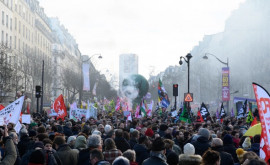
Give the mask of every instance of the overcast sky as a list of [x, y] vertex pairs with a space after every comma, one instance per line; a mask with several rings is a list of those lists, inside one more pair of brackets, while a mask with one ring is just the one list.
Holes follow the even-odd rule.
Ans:
[[97, 53], [101, 53], [103, 57], [102, 61], [93, 58], [94, 63], [98, 66], [98, 69], [104, 72], [108, 69], [112, 73], [118, 74], [119, 66], [119, 55], [123, 53], [133, 53], [139, 55], [139, 73], [148, 77], [151, 66], [155, 67], [155, 73], [162, 71], [167, 67], [171, 65], [178, 65], [180, 55], [184, 56], [188, 53], [202, 40], [204, 35], [213, 34], [223, 31], [226, 19], [230, 16], [231, 12], [239, 7], [239, 4], [246, 0], [40, 0], [40, 5], [45, 8], [45, 13], [50, 17], [58, 17], [61, 22], [75, 38], [83, 55], [92, 55]]

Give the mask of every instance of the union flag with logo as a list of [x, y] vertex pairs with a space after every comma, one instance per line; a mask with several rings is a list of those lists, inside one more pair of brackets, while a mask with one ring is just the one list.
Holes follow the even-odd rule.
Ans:
[[59, 118], [64, 119], [65, 116], [67, 116], [67, 113], [66, 108], [64, 102], [63, 96], [62, 94], [56, 99], [55, 100], [52, 107], [53, 107], [54, 110], [57, 114], [57, 121]]

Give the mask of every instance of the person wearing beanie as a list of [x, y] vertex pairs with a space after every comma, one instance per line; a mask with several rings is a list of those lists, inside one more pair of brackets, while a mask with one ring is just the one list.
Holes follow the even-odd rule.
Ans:
[[148, 151], [148, 147], [151, 142], [150, 141], [148, 137], [147, 136], [143, 136], [139, 138], [138, 143], [139, 144], [135, 144], [133, 150], [134, 148], [134, 150], [136, 153], [136, 162], [140, 165], [141, 165], [144, 160], [150, 157], [150, 152]]
[[81, 135], [77, 137], [75, 141], [75, 146], [74, 147], [77, 152], [78, 154], [80, 150], [87, 148], [86, 140], [85, 136]]
[[184, 154], [189, 155], [194, 155], [195, 154], [195, 150], [194, 146], [190, 143], [186, 143], [188, 144], [184, 145]]
[[259, 135], [255, 135], [253, 138], [253, 143], [251, 144], [251, 148], [247, 150], [249, 151], [253, 151], [254, 152], [259, 156], [260, 146], [260, 140], [261, 136]]
[[192, 143], [195, 149], [195, 154], [197, 154], [202, 156], [204, 152], [210, 148], [210, 140], [209, 142], [210, 137], [210, 133], [208, 129], [204, 128], [200, 128], [198, 133], [199, 137], [198, 136], [197, 140], [193, 141]]
[[28, 165], [44, 165], [45, 163], [45, 156], [42, 150], [36, 150], [32, 152], [29, 159]]
[[226, 152], [224, 152], [223, 145], [223, 141], [219, 138], [214, 138], [212, 139], [211, 148], [214, 152], [215, 151], [219, 152], [221, 160], [220, 161], [220, 165], [234, 165], [234, 163], [232, 155]]
[[159, 132], [158, 132], [160, 136], [160, 137], [164, 137], [165, 133], [166, 135], [166, 131], [168, 128], [168, 126], [164, 124], [161, 124], [159, 128]]
[[238, 163], [239, 161], [236, 154], [236, 149], [234, 145], [232, 136], [228, 134], [226, 134], [223, 138], [223, 147], [224, 151], [232, 155], [234, 162], [234, 163]]
[[68, 143], [70, 147], [72, 149], [74, 149], [75, 146], [76, 136], [70, 136], [67, 141], [67, 145]]
[[168, 165], [166, 161], [167, 161], [165, 154], [166, 153], [165, 144], [162, 138], [158, 138], [153, 141], [151, 150], [150, 157], [147, 159], [143, 161], [142, 165]]
[[247, 151], [248, 150], [251, 148], [251, 141], [250, 137], [246, 137], [242, 145], [243, 149]]
[[238, 148], [236, 151], [237, 157], [239, 161], [239, 162], [241, 165], [244, 161], [243, 157], [246, 152], [246, 150], [245, 152], [242, 148]]
[[193, 155], [181, 154], [179, 157], [179, 164], [177, 165], [200, 165], [202, 161], [202, 157], [199, 155]]
[[147, 136], [151, 138], [152, 136], [153, 138], [154, 133], [152, 129], [151, 128], [147, 128], [146, 133], [145, 131], [145, 136]]

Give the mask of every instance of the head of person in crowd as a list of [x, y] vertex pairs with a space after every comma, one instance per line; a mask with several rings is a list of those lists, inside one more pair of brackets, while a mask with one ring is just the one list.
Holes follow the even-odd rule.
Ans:
[[166, 152], [169, 150], [172, 150], [173, 148], [174, 142], [172, 140], [168, 139], [165, 139], [163, 140], [165, 144]]
[[220, 165], [220, 156], [219, 152], [214, 151], [210, 149], [208, 150], [203, 154], [202, 159], [202, 165]]
[[199, 135], [209, 140], [210, 138], [210, 133], [208, 129], [206, 128], [200, 128], [198, 132], [198, 136]]
[[120, 156], [118, 157], [113, 161], [112, 165], [130, 165], [130, 163], [129, 159], [125, 158], [127, 157]]
[[246, 152], [246, 150], [245, 152], [242, 148], [238, 148], [236, 151], [237, 157], [239, 161], [239, 162], [241, 165], [244, 161], [243, 157]]
[[154, 132], [151, 128], [147, 128], [147, 130], [145, 132], [145, 136], [147, 136], [151, 138], [153, 137], [154, 133]]
[[243, 164], [246, 160], [258, 159], [257, 160], [261, 158], [256, 154], [257, 153], [250, 151], [248, 151], [244, 153], [243, 156], [242, 160]]
[[152, 144], [150, 139], [146, 136], [141, 136], [138, 141], [140, 145], [141, 144], [146, 146], [146, 148], [151, 148], [151, 144]]
[[10, 122], [11, 123], [8, 123], [7, 127], [9, 132], [13, 130], [14, 130], [15, 124]]
[[76, 136], [69, 136], [67, 141], [67, 145], [68, 143], [69, 145], [72, 149], [75, 147]]
[[32, 122], [29, 127], [29, 129], [34, 130], [36, 131], [38, 127], [37, 123], [36, 122]]
[[92, 151], [91, 149], [90, 156], [90, 161], [91, 165], [97, 165], [95, 164], [104, 165], [110, 165], [110, 163], [106, 161], [104, 161], [104, 157], [102, 153], [103, 152], [98, 149], [93, 149]]
[[131, 132], [130, 133], [130, 138], [136, 140], [140, 139], [139, 138], [139, 131], [135, 129], [131, 128], [132, 129], [134, 130]]
[[213, 138], [211, 144], [211, 148], [218, 148], [223, 146], [223, 141], [219, 138]]
[[87, 148], [86, 141], [86, 140], [85, 136], [81, 135], [77, 137], [75, 141], [75, 145], [74, 148], [77, 149], [83, 149]]
[[39, 134], [44, 133], [46, 133], [46, 130], [44, 126], [39, 126], [37, 129], [37, 133]]
[[162, 138], [158, 138], [154, 140], [152, 144], [151, 151], [157, 153], [165, 155], [166, 154], [166, 150], [164, 140]]
[[82, 117], [81, 120], [82, 123], [85, 123], [86, 121], [86, 117]]
[[251, 148], [251, 141], [250, 137], [246, 137], [242, 145], [242, 146], [244, 150], [249, 150], [247, 149]]
[[113, 139], [111, 138], [107, 138], [104, 143], [106, 152], [108, 150], [116, 149], [117, 148]]
[[[179, 165], [201, 165], [202, 159], [203, 158], [199, 155], [193, 155], [181, 154], [179, 157]], [[194, 152], [195, 154], [195, 151]]]
[[98, 127], [98, 131], [102, 132], [100, 133], [103, 134], [104, 132], [104, 125], [103, 124], [99, 124]]
[[102, 140], [100, 136], [98, 135], [91, 135], [90, 137], [89, 135], [88, 142], [88, 147], [90, 150], [95, 149], [100, 149], [98, 150], [102, 151]]
[[112, 129], [111, 125], [107, 125], [109, 124], [105, 125], [104, 130], [107, 135]]
[[31, 165], [44, 165], [45, 163], [45, 156], [43, 152], [41, 151], [43, 150], [36, 150], [34, 151], [30, 154], [30, 155], [28, 164]]
[[140, 131], [141, 135], [145, 136], [145, 131], [146, 133], [147, 129], [148, 128], [144, 127], [140, 129]]
[[168, 165], [178, 165], [179, 161], [179, 156], [174, 152], [170, 152], [172, 153], [169, 153], [167, 157], [167, 161]]
[[188, 143], [184, 145], [184, 150], [183, 148], [184, 152], [183, 150], [184, 154], [189, 155], [194, 155], [195, 154], [195, 150], [194, 146], [190, 143]]
[[133, 150], [129, 149], [123, 153], [123, 157], [125, 157], [131, 162], [129, 163], [136, 162], [136, 152]]
[[52, 146], [53, 142], [48, 138], [47, 138], [43, 140], [44, 148], [45, 151], [52, 151]]
[[10, 132], [9, 135], [10, 137], [13, 141], [15, 145], [17, 145], [19, 141], [18, 137], [16, 133], [17, 132]]
[[39, 141], [40, 142], [35, 142], [33, 146], [33, 149], [36, 150], [44, 149], [44, 143]]
[[223, 144], [225, 145], [229, 145], [233, 144], [233, 140], [231, 135], [227, 134], [226, 134], [223, 139]]
[[117, 129], [115, 132], [115, 138], [122, 138], [123, 136], [123, 130], [121, 129]]
[[[39, 133], [36, 137], [36, 139], [34, 140], [38, 141], [42, 141], [46, 138], [50, 138], [49, 137], [47, 133]], [[43, 128], [44, 128], [44, 127], [43, 126]]]
[[61, 145], [65, 144], [65, 137], [63, 136], [56, 136], [54, 139], [53, 144], [56, 150], [58, 150], [58, 149]]

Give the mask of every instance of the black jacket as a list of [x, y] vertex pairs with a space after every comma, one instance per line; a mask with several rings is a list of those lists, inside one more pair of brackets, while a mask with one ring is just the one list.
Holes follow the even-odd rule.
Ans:
[[150, 153], [144, 145], [140, 144], [136, 144], [133, 149], [134, 149], [134, 150], [136, 153], [136, 161], [139, 165], [143, 163], [142, 162], [146, 159], [150, 157]]
[[201, 137], [198, 137], [196, 141], [192, 142], [193, 145], [195, 149], [195, 154], [201, 155], [202, 156], [207, 149], [208, 151], [208, 148], [210, 148], [209, 140], [205, 137], [203, 136], [199, 136]]
[[221, 157], [220, 165], [234, 165], [234, 163], [232, 155], [226, 152], [224, 152], [224, 150], [222, 146], [217, 146], [219, 147], [212, 147], [212, 150], [216, 151], [220, 153], [220, 159]]
[[260, 145], [259, 143], [258, 143], [254, 143], [252, 144], [250, 149], [248, 149], [248, 151], [252, 151], [255, 152], [259, 157]]
[[137, 144], [138, 143], [136, 139], [131, 138], [128, 142], [130, 146], [131, 149], [133, 149], [136, 143]]
[[114, 140], [117, 147], [117, 149], [121, 150], [122, 154], [123, 153], [127, 150], [130, 149], [130, 146], [126, 139], [122, 137], [116, 137], [115, 140]]
[[72, 129], [66, 126], [64, 126], [63, 129], [63, 131], [66, 137], [68, 138], [68, 137], [73, 135], [72, 130]]
[[84, 149], [79, 152], [78, 157], [78, 163], [76, 164], [81, 165], [89, 165], [90, 155], [90, 149], [88, 148], [86, 149]]
[[239, 161], [237, 157], [236, 150], [235, 146], [232, 144], [224, 144], [223, 149], [224, 147], [224, 151], [232, 155], [233, 159], [235, 163], [238, 163]]
[[30, 139], [28, 135], [23, 135], [20, 140], [20, 141], [17, 146], [18, 148], [19, 154], [20, 152], [20, 157], [24, 157], [22, 156], [29, 151], [30, 150], [31, 150], [35, 142], [31, 139]]
[[166, 162], [166, 156], [161, 154], [157, 154], [152, 152], [150, 157], [144, 161], [143, 161], [142, 165], [168, 165]]

